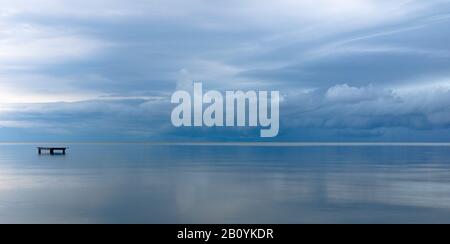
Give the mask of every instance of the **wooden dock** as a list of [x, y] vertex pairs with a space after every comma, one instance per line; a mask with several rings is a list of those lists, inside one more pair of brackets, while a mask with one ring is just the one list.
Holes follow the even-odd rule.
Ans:
[[40, 156], [44, 151], [48, 151], [50, 155], [54, 155], [58, 152], [63, 155], [65, 155], [68, 148], [66, 147], [38, 147], [38, 152]]

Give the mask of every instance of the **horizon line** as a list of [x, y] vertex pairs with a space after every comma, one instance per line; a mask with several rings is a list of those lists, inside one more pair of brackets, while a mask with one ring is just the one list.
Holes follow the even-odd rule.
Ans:
[[20, 144], [24, 145], [39, 144], [139, 144], [143, 145], [166, 146], [252, 146], [283, 147], [307, 147], [330, 146], [405, 146], [427, 146], [446, 147], [450, 147], [450, 142], [213, 142], [209, 141], [197, 142], [177, 142], [171, 141], [149, 142], [139, 142], [103, 141], [86, 141], [84, 142], [80, 141], [66, 142], [60, 141], [50, 142], [39, 142], [0, 142], [0, 145], [7, 145]]

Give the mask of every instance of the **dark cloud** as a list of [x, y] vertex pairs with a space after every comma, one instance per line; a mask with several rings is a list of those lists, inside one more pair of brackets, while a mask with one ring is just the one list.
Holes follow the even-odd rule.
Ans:
[[184, 1], [138, 1], [131, 3], [113, 0], [81, 1], [40, 1], [41, 10], [31, 7], [36, 1], [28, 0], [21, 2], [0, 2], [4, 6], [0, 12], [0, 48], [5, 51], [0, 54], [0, 130], [3, 140], [65, 139], [89, 140], [258, 140], [258, 130], [224, 128], [178, 129], [171, 127], [169, 97], [174, 90], [196, 81], [203, 81], [207, 89], [249, 89], [280, 90], [284, 98], [281, 109], [281, 132], [277, 140], [440, 140], [448, 140], [450, 121], [450, 89], [449, 5], [447, 1], [410, 1], [403, 3], [393, 1], [347, 0], [337, 6], [331, 0], [305, 1], [284, 0], [276, 2], [268, 0], [230, 1], [219, 3], [204, 0]]

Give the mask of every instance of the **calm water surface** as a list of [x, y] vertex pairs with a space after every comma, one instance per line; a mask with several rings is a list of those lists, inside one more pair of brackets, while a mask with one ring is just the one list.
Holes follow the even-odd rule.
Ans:
[[72, 144], [67, 156], [38, 156], [35, 147], [41, 145], [21, 144], [1, 144], [0, 149], [0, 223], [429, 223], [450, 223], [450, 147], [412, 147], [404, 146], [338, 147], [334, 146], [312, 147], [172, 146], [136, 144]]

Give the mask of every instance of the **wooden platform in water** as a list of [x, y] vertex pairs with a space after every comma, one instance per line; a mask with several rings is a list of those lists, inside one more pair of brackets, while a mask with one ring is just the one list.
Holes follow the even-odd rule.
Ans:
[[40, 156], [44, 151], [48, 151], [50, 155], [55, 155], [53, 154], [59, 153], [65, 155], [68, 148], [66, 147], [38, 147], [38, 152]]

